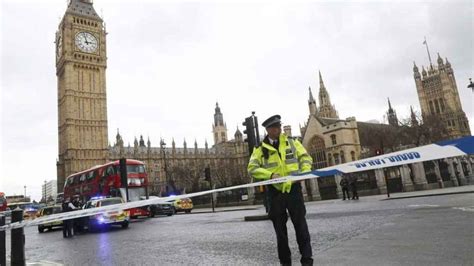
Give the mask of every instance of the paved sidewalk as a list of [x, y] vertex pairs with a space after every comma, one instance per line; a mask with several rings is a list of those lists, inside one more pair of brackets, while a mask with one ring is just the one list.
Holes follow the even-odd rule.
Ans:
[[[447, 204], [438, 205], [440, 201], [435, 204], [411, 204], [411, 211], [397, 217], [393, 220], [382, 224], [378, 227], [342, 242], [336, 246], [317, 253], [314, 257], [315, 265], [387, 265], [391, 266], [406, 265], [441, 265], [474, 265], [474, 255], [472, 248], [474, 241], [474, 228], [472, 222], [474, 218], [474, 200], [458, 206]], [[472, 195], [464, 194], [454, 196], [458, 198], [468, 199]], [[406, 202], [416, 202], [415, 199], [410, 199]], [[467, 191], [459, 188], [454, 191]]]
[[452, 187], [448, 188], [436, 189], [429, 190], [415, 191], [409, 192], [395, 193], [391, 193], [389, 198], [382, 199], [385, 200], [403, 199], [405, 198], [424, 197], [433, 196], [448, 195], [455, 194], [470, 193], [474, 193], [474, 185], [468, 185], [466, 186]]

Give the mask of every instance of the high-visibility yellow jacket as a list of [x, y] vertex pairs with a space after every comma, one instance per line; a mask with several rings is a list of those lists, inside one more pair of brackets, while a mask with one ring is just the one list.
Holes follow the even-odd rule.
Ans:
[[[303, 173], [311, 171], [312, 165], [312, 159], [299, 141], [289, 138], [284, 134], [280, 134], [279, 141], [279, 152], [271, 145], [263, 142], [259, 147], [255, 148], [250, 158], [247, 171], [254, 179], [265, 180], [270, 179], [273, 173], [278, 173], [281, 177], [297, 173]], [[272, 185], [281, 192], [282, 184], [274, 184]], [[265, 159], [263, 149], [268, 149], [268, 159]]]

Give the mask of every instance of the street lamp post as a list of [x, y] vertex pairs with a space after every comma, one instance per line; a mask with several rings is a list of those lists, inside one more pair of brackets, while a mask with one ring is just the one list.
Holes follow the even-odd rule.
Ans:
[[26, 201], [26, 184], [24, 187], [24, 197]]
[[166, 154], [165, 150], [166, 144], [163, 139], [161, 139], [160, 144], [160, 148], [162, 152], [163, 156], [164, 165], [165, 179], [165, 183], [166, 193], [168, 194], [169, 181], [168, 177], [167, 162], [166, 158]]
[[44, 196], [43, 197], [45, 205], [47, 203], [46, 196], [46, 186], [47, 182], [45, 179], [44, 184]]
[[471, 78], [469, 78], [470, 83], [469, 84], [467, 87], [472, 89], [473, 93], [474, 91], [474, 83], [473, 83]]

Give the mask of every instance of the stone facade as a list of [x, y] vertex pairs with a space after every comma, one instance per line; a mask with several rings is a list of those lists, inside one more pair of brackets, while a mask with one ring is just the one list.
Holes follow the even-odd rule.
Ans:
[[108, 142], [106, 84], [106, 69], [107, 65], [106, 46], [106, 31], [102, 20], [95, 11], [91, 1], [81, 0], [71, 0], [56, 32], [56, 69], [58, 92], [58, 126], [59, 154], [57, 164], [57, 178], [58, 192], [62, 191], [65, 177], [71, 174], [96, 165], [106, 163], [108, 156]]
[[398, 117], [397, 119], [396, 111], [392, 108], [389, 98], [388, 100], [388, 104], [389, 108], [387, 114], [387, 118], [389, 125], [394, 126], [398, 126], [399, 124]]
[[430, 61], [427, 71], [423, 65], [421, 75], [418, 68], [414, 63], [413, 71], [417, 91], [421, 108], [422, 116], [424, 120], [433, 117], [437, 120], [440, 120], [447, 129], [448, 133], [447, 137], [453, 139], [465, 136], [470, 136], [471, 133], [467, 117], [463, 111], [459, 95], [453, 70], [447, 58], [444, 62], [438, 53], [437, 66], [433, 66]]
[[[139, 140], [135, 138], [133, 146], [124, 147], [124, 142], [119, 132], [117, 132], [116, 140], [113, 146], [109, 147], [109, 156], [110, 160], [117, 160], [123, 157], [143, 161], [147, 167], [149, 178], [149, 193], [156, 195], [164, 195], [171, 192], [180, 193], [187, 193], [209, 189], [209, 182], [204, 180], [204, 169], [209, 166], [211, 170], [212, 182], [216, 187], [228, 186], [249, 183], [251, 180], [247, 173], [247, 167], [249, 156], [247, 143], [243, 141], [243, 135], [238, 128], [234, 135], [234, 139], [229, 141], [222, 141], [210, 148], [206, 140], [204, 148], [199, 148], [196, 140], [193, 147], [188, 147], [186, 140], [184, 140], [182, 147], [177, 147], [174, 138], [171, 142], [171, 147], [166, 147], [165, 140], [160, 140], [160, 146], [153, 147], [149, 138], [146, 144], [141, 135]], [[219, 108], [220, 118], [223, 124], [223, 116]]]
[[217, 102], [216, 104], [214, 118], [213, 130], [214, 142], [215, 145], [221, 143], [228, 141], [227, 136], [227, 128], [225, 123], [224, 122], [223, 118], [223, 114], [222, 114], [219, 106]]
[[[382, 124], [356, 121], [354, 117], [343, 119], [324, 117], [320, 114], [326, 112], [325, 116], [337, 114], [335, 108], [329, 112], [317, 107], [310, 88], [308, 104], [309, 108], [309, 119], [301, 129], [302, 143], [313, 159], [313, 169], [321, 169], [333, 165], [340, 164], [395, 151], [413, 147], [412, 141], [408, 138], [399, 137], [405, 133], [408, 127], [400, 125], [394, 109], [389, 100], [387, 115], [389, 124]], [[472, 182], [473, 173], [471, 157], [460, 157], [386, 168], [350, 174], [350, 178], [356, 178], [361, 195], [388, 193], [438, 188], [462, 185]], [[335, 176], [308, 180], [304, 181], [304, 192], [306, 197], [313, 200], [338, 198], [342, 198], [342, 191], [339, 184], [342, 176]], [[418, 121], [412, 109], [410, 127], [418, 127]], [[329, 95], [324, 88], [325, 102], [330, 103]], [[320, 74], [320, 87], [324, 87]]]
[[320, 85], [319, 98], [319, 102], [320, 106], [318, 111], [318, 115], [319, 117], [328, 118], [339, 118], [336, 110], [334, 105], [331, 104], [330, 97], [328, 92], [325, 87], [322, 77], [321, 72], [319, 72], [319, 81]]

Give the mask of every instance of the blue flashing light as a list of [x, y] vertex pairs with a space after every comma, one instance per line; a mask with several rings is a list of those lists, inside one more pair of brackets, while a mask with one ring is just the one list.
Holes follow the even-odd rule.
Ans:
[[105, 197], [103, 196], [93, 196], [95, 197], [91, 197], [90, 200], [94, 200], [105, 199]]
[[103, 223], [104, 221], [104, 217], [100, 216], [102, 217], [100, 217], [97, 219], [98, 223]]
[[168, 195], [171, 197], [176, 196], [178, 195], [172, 194]]

